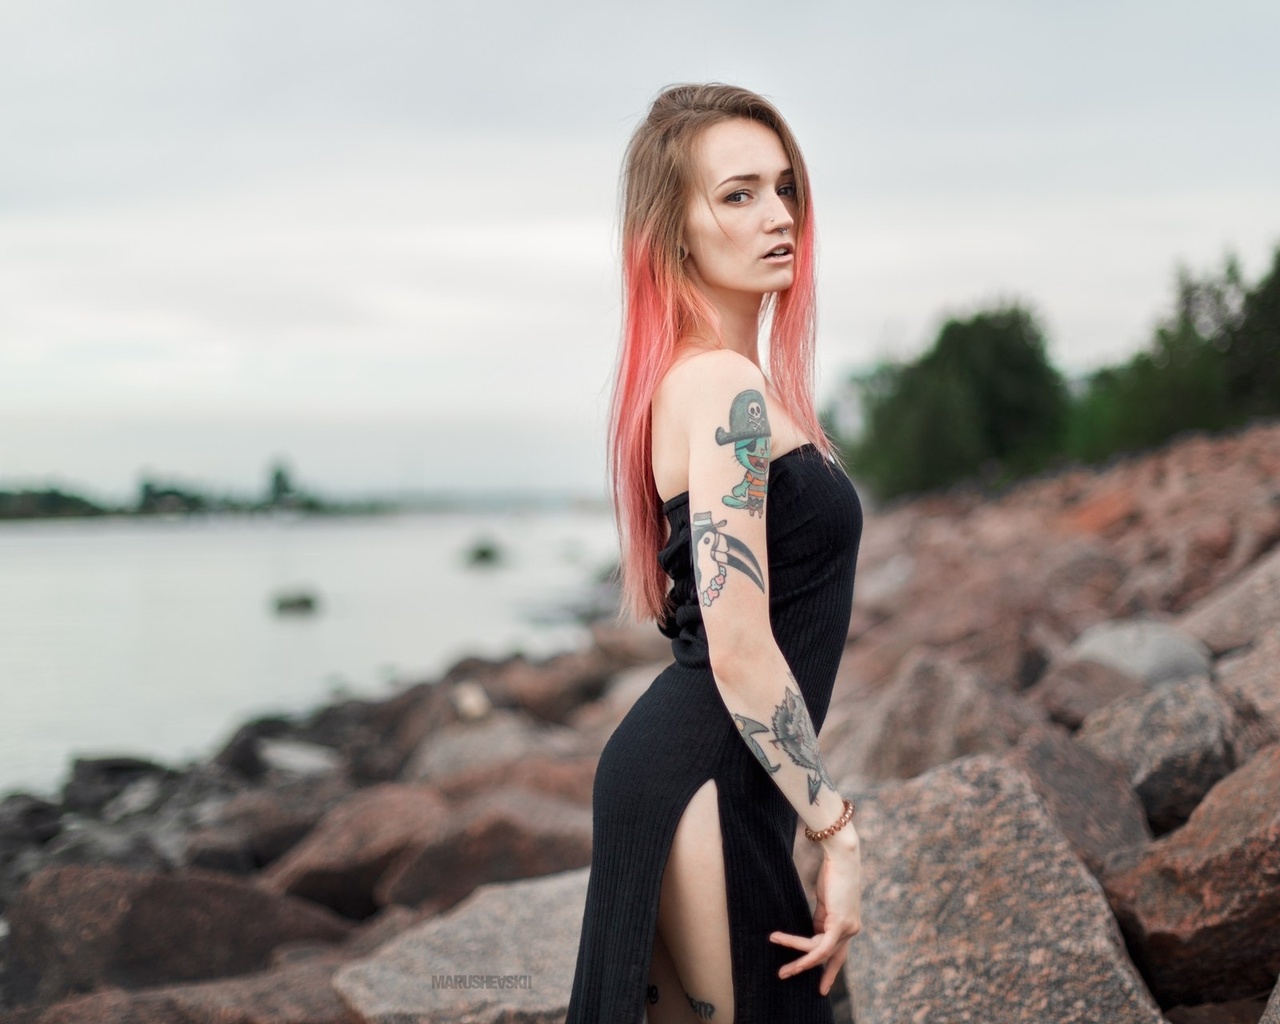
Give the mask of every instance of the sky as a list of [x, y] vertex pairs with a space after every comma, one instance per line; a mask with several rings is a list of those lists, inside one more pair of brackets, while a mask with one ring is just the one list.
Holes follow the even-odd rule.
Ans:
[[911, 4], [565, 0], [452, 4], [403, 0], [206, 0], [177, 4], [146, 0], [0, 0], [0, 487], [60, 486], [104, 500], [128, 500], [144, 476], [219, 490], [262, 491], [271, 462], [284, 459], [299, 484], [329, 495], [532, 488], [604, 495], [604, 424], [620, 320], [615, 189], [624, 145], [658, 89], [671, 82], [721, 80], [770, 96], [794, 128], [812, 172], [820, 247], [818, 400], [831, 400], [851, 372], [926, 350], [944, 320], [1005, 299], [1028, 302], [1042, 319], [1054, 363], [1073, 376], [1129, 357], [1170, 309], [1178, 266], [1211, 273], [1234, 251], [1251, 281], [1263, 274], [1280, 239], [1280, 133], [1274, 132], [1280, 5], [1267, 2], [923, 2]]

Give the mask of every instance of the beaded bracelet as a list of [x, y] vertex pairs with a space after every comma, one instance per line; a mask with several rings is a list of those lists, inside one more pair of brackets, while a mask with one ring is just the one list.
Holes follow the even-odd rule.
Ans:
[[815, 832], [806, 826], [804, 830], [807, 838], [815, 842], [821, 842], [832, 835], [846, 825], [852, 818], [856, 809], [854, 803], [848, 799], [844, 799], [844, 808], [842, 814], [834, 823], [819, 831]]

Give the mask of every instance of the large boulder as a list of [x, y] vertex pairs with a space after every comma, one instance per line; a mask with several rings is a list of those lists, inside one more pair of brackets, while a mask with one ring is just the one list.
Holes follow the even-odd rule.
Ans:
[[1092, 873], [1098, 877], [1112, 852], [1144, 845], [1152, 839], [1143, 807], [1121, 767], [1094, 755], [1058, 726], [1038, 725], [1027, 730], [1007, 756], [1008, 762], [1024, 772], [1048, 807], [1065, 838]]
[[522, 707], [542, 720], [563, 724], [577, 707], [600, 696], [606, 689], [616, 663], [595, 645], [579, 650], [565, 652], [543, 661], [531, 662], [519, 656], [488, 672], [472, 677], [483, 686], [497, 706]]
[[183, 862], [195, 866], [250, 875], [276, 860], [306, 835], [328, 811], [351, 793], [351, 784], [338, 774], [327, 774], [317, 779], [301, 779], [275, 787], [250, 789], [232, 796], [209, 811], [202, 822], [183, 835]]
[[1038, 711], [1006, 690], [986, 682], [981, 676], [932, 655], [911, 655], [899, 669], [892, 683], [881, 693], [852, 741], [856, 753], [848, 773], [869, 780], [910, 777], [961, 756], [982, 752], [999, 753], [1012, 747], [1026, 728], [1044, 719]]
[[133, 989], [174, 981], [218, 978], [263, 968], [273, 948], [299, 938], [335, 943], [349, 934], [350, 925], [323, 908], [288, 896], [272, 896], [240, 879], [199, 869], [163, 874], [139, 873], [116, 867], [67, 866], [47, 868], [31, 878], [10, 910], [12, 960], [9, 966], [12, 992], [18, 1003], [46, 1003], [108, 984]]
[[372, 956], [343, 966], [333, 977], [333, 987], [363, 1024], [474, 1024], [483, 1020], [511, 1024], [551, 1024], [564, 1020], [571, 988], [584, 909], [589, 868], [582, 868], [529, 881], [483, 886], [452, 911], [418, 925], [377, 950]]
[[373, 889], [392, 862], [407, 849], [444, 833], [449, 803], [429, 785], [385, 783], [359, 791], [330, 811], [300, 843], [260, 874], [258, 884], [268, 891], [305, 897], [354, 918], [366, 918], [378, 908]]
[[1249, 709], [1236, 709], [1205, 679], [1190, 678], [1167, 684], [1141, 696], [1119, 700], [1087, 716], [1075, 739], [1095, 754], [1123, 766], [1145, 809], [1152, 828], [1159, 835], [1181, 825], [1212, 786], [1250, 757], [1267, 738]]
[[153, 987], [138, 992], [111, 987], [61, 1001], [45, 1008], [19, 1012], [13, 1019], [0, 1015], [5, 1024], [301, 1024], [359, 1024], [333, 990], [329, 981], [339, 964], [323, 957], [309, 961], [214, 981]]
[[563, 756], [534, 755], [520, 760], [516, 766], [506, 762], [486, 764], [448, 777], [438, 787], [440, 793], [452, 802], [463, 802], [511, 784], [515, 780], [522, 789], [563, 799], [591, 807], [598, 756], [593, 754], [581, 756]]
[[1231, 582], [1207, 596], [1191, 608], [1180, 620], [1179, 624], [1184, 631], [1202, 640], [1216, 655], [1245, 647], [1280, 620], [1280, 548], [1277, 548]]
[[1183, 827], [1152, 843], [1133, 864], [1104, 875], [1104, 885], [1140, 968], [1163, 1005], [1220, 1001], [1248, 997], [1273, 985], [1280, 967], [1280, 781], [1280, 744], [1272, 744], [1212, 788]]
[[592, 819], [589, 807], [512, 785], [483, 795], [453, 809], [438, 835], [410, 847], [387, 870], [374, 889], [375, 901], [382, 905], [395, 904], [418, 906], [427, 903], [434, 909], [444, 909], [457, 903], [481, 884], [538, 876], [589, 865], [592, 842]]
[[859, 799], [858, 830], [864, 842], [863, 930], [852, 942], [845, 971], [858, 1024], [900, 1024], [904, 1021], [981, 1021], [985, 1024], [1019, 1024], [1031, 1020], [1068, 1024], [1162, 1024], [1162, 1017], [1131, 962], [1099, 886], [1073, 852], [1024, 774], [994, 757], [979, 754], [938, 768], [908, 782], [884, 785]]

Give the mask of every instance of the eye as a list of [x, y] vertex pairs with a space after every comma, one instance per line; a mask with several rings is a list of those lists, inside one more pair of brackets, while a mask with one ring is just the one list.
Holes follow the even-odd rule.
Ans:
[[725, 201], [734, 204], [740, 204], [746, 201], [750, 194], [745, 190], [740, 190], [730, 194], [725, 197]]
[[779, 195], [785, 198], [795, 198], [797, 194], [797, 190], [794, 183], [790, 183], [781, 186], [778, 191]]

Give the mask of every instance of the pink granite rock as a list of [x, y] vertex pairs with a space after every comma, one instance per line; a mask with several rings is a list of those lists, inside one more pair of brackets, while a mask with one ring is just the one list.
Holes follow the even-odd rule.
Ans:
[[1272, 744], [1212, 788], [1183, 827], [1152, 843], [1132, 866], [1103, 876], [1105, 888], [1145, 977], [1164, 1005], [1221, 1001], [1251, 996], [1273, 984], [1280, 969], [1280, 795], [1280, 744]]
[[361, 1024], [331, 988], [330, 981], [338, 965], [318, 960], [216, 981], [156, 987], [134, 992], [112, 988], [65, 1000], [11, 1022], [0, 1016], [5, 1024], [303, 1024]]
[[1123, 697], [1140, 695], [1147, 689], [1141, 680], [1114, 667], [1092, 661], [1060, 659], [1052, 663], [1042, 677], [1024, 693], [1025, 699], [1041, 707], [1052, 720], [1071, 729], [1078, 729], [1087, 715]]
[[406, 782], [430, 782], [442, 786], [452, 777], [488, 765], [514, 762], [528, 756], [570, 756], [584, 752], [582, 740], [575, 731], [564, 726], [542, 723], [527, 711], [498, 708], [479, 721], [453, 723], [431, 734], [414, 753], [405, 767], [402, 777]]
[[1221, 691], [1234, 701], [1246, 703], [1256, 709], [1276, 739], [1280, 739], [1280, 620], [1263, 629], [1249, 650], [1236, 657], [1223, 659], [1216, 666], [1216, 684]]
[[1216, 590], [1194, 606], [1179, 621], [1183, 629], [1204, 641], [1213, 652], [1218, 655], [1251, 644], [1280, 619], [1280, 547], [1245, 571], [1228, 585]]
[[484, 1021], [530, 1024], [563, 1023], [570, 993], [585, 902], [588, 868], [582, 868], [537, 879], [482, 887], [450, 912], [423, 922], [367, 957], [340, 968], [332, 979], [335, 990], [363, 1024], [473, 1024]]
[[264, 890], [301, 896], [337, 910], [348, 917], [363, 918], [373, 913], [379, 905], [373, 897], [374, 886], [393, 861], [408, 848], [443, 832], [451, 806], [434, 788], [423, 784], [384, 783], [358, 792], [330, 811], [308, 835], [285, 856], [268, 867], [257, 880]]
[[464, 898], [481, 884], [533, 877], [589, 865], [593, 828], [590, 807], [512, 786], [482, 794], [453, 810], [440, 834], [410, 847], [390, 866], [375, 888], [374, 897], [379, 904], [427, 905], [436, 910], [446, 909]]
[[1130, 785], [1123, 769], [1094, 755], [1058, 726], [1036, 725], [1024, 732], [1017, 745], [1006, 756], [1008, 763], [1024, 771], [1050, 810], [1059, 828], [1074, 850], [1093, 874], [1100, 875], [1109, 854], [1119, 849], [1145, 845], [1152, 838], [1143, 807]]
[[886, 784], [859, 799], [858, 829], [864, 843], [863, 931], [853, 940], [845, 970], [857, 1024], [898, 1024], [909, 1021], [971, 1021], [995, 1024], [1051, 1021], [1055, 1024], [1162, 1024], [1160, 1013], [1132, 964], [1098, 885], [1073, 852], [1024, 773], [987, 754], [941, 766], [909, 782]]
[[522, 789], [559, 798], [590, 807], [598, 757], [594, 755], [558, 757], [543, 755], [534, 755], [513, 761], [491, 763], [451, 776], [440, 784], [438, 791], [452, 803], [471, 800], [483, 794], [510, 785], [514, 780]]
[[980, 752], [1001, 752], [1014, 745], [1024, 730], [1044, 717], [1025, 701], [989, 684], [972, 672], [925, 653], [908, 657], [867, 715], [858, 733], [851, 741], [857, 752], [848, 772], [866, 779], [907, 778], [960, 756]]
[[522, 657], [516, 657], [488, 671], [472, 673], [468, 677], [480, 683], [490, 695], [496, 705], [507, 707], [522, 707], [540, 719], [562, 724], [573, 710], [587, 701], [596, 699], [603, 693], [616, 666], [616, 662], [595, 645], [580, 650], [570, 651], [539, 662], [531, 662]]
[[76, 866], [48, 867], [31, 878], [10, 910], [12, 989], [19, 1003], [46, 1003], [105, 985], [138, 988], [174, 981], [223, 977], [261, 968], [274, 948], [290, 940], [307, 938], [336, 943], [347, 935], [351, 926], [322, 907], [287, 896], [273, 896], [238, 878], [194, 868], [167, 874], [139, 873], [119, 868]]
[[1252, 716], [1247, 720], [1205, 679], [1191, 678], [1163, 685], [1146, 694], [1114, 702], [1087, 716], [1075, 739], [1098, 756], [1122, 766], [1144, 806], [1153, 831], [1162, 835], [1184, 822], [1211, 787], [1257, 751], [1259, 734]]

